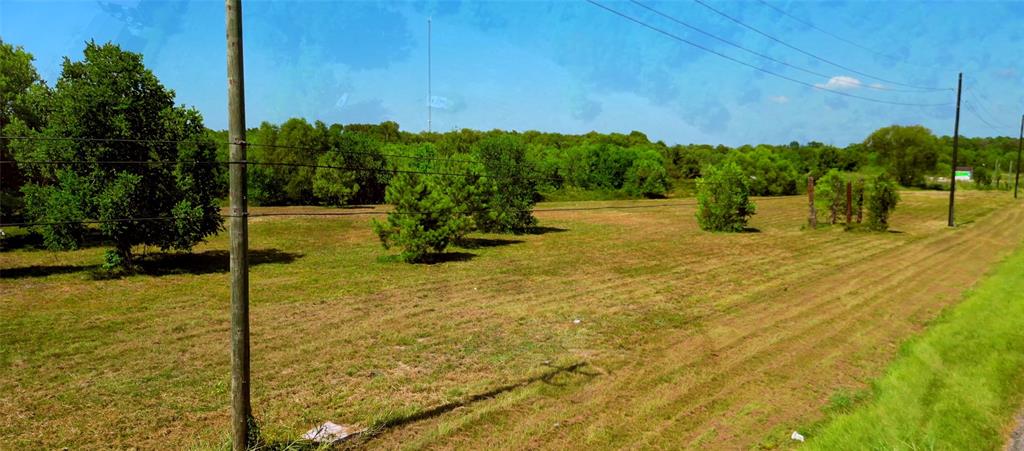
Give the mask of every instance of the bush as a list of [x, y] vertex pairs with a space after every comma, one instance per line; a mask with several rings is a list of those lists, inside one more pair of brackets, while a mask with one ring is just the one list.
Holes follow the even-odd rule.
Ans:
[[889, 225], [889, 217], [891, 212], [895, 210], [896, 206], [900, 199], [895, 183], [886, 175], [882, 174], [874, 179], [867, 199], [868, 209], [868, 224], [870, 229], [878, 231], [884, 231], [888, 229]]
[[836, 224], [838, 217], [845, 207], [845, 182], [839, 171], [833, 169], [828, 171], [815, 185], [815, 203], [820, 209], [829, 211], [829, 224]]
[[749, 199], [749, 189], [747, 177], [734, 162], [728, 162], [720, 166], [709, 166], [703, 169], [704, 177], [697, 179], [698, 223], [703, 230], [714, 231], [740, 232], [744, 230], [748, 220], [756, 211], [756, 207]]
[[855, 218], [856, 223], [860, 224], [863, 219], [863, 213], [865, 198], [865, 186], [864, 179], [860, 178], [853, 185], [852, 199]]

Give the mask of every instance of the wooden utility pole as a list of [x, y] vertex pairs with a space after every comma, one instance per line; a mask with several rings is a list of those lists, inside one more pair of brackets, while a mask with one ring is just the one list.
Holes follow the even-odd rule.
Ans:
[[1018, 189], [1020, 177], [1021, 165], [1021, 157], [1022, 149], [1024, 149], [1024, 115], [1022, 115], [1021, 120], [1021, 126], [1019, 139], [1018, 144], [1018, 152], [1016, 164], [1016, 170], [1014, 190], [1014, 198], [1016, 199], [1018, 195]]
[[850, 226], [852, 219], [852, 182], [848, 181], [846, 184], [846, 224]]
[[808, 195], [809, 208], [808, 225], [811, 229], [815, 229], [817, 225], [816, 210], [814, 200], [814, 180], [813, 176], [809, 176], [808, 179], [807, 191]]
[[958, 79], [956, 110], [953, 144], [951, 171], [949, 206], [948, 217], [948, 227], [955, 227], [955, 215], [954, 210], [956, 183], [958, 144], [961, 99], [962, 79], [962, 73], [960, 73]]
[[231, 348], [232, 372], [231, 383], [232, 405], [232, 446], [235, 451], [245, 450], [249, 447], [251, 421], [250, 384], [249, 300], [247, 207], [246, 188], [246, 162], [243, 49], [241, 0], [225, 0], [226, 18], [229, 144], [230, 148], [229, 178], [230, 186], [230, 268], [231, 290]]

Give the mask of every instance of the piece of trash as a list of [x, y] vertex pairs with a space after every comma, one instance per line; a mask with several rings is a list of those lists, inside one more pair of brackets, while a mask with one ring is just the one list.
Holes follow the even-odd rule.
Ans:
[[334, 444], [342, 441], [362, 432], [364, 430], [351, 425], [339, 425], [329, 421], [306, 432], [301, 438], [319, 443]]
[[581, 322], [581, 320], [579, 319], [574, 319], [573, 322], [575, 324], [580, 324]]
[[805, 441], [805, 437], [796, 431], [794, 431], [791, 435], [791, 439], [796, 441], [803, 442]]

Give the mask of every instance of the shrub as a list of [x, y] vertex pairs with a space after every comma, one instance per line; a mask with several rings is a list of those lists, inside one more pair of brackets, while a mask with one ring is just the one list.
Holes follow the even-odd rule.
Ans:
[[749, 199], [749, 188], [747, 178], [735, 163], [727, 162], [720, 166], [709, 166], [703, 169], [704, 177], [697, 179], [698, 223], [703, 230], [718, 231], [740, 232], [746, 227], [748, 218], [756, 213], [756, 207]]
[[860, 224], [863, 219], [863, 213], [865, 197], [865, 186], [864, 179], [860, 178], [853, 186], [852, 198], [854, 214], [856, 218], [856, 223]]
[[878, 231], [884, 231], [888, 229], [889, 225], [889, 216], [895, 209], [900, 198], [895, 184], [887, 175], [883, 174], [874, 179], [867, 199], [868, 209], [868, 224], [870, 229]]
[[836, 224], [838, 215], [843, 211], [845, 204], [845, 182], [839, 171], [833, 169], [828, 171], [823, 177], [816, 182], [815, 191], [815, 203], [823, 209], [829, 211], [829, 224]]

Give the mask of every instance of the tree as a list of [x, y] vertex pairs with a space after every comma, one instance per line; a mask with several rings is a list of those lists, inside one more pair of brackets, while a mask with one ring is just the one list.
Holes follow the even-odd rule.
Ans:
[[880, 163], [886, 165], [890, 172], [894, 174], [900, 184], [906, 186], [919, 186], [924, 184], [924, 174], [935, 169], [938, 159], [938, 142], [930, 130], [920, 125], [908, 126], [894, 125], [876, 130], [865, 140], [864, 145], [866, 149], [877, 154]]
[[737, 164], [733, 162], [727, 162], [719, 166], [708, 166], [702, 170], [704, 177], [697, 179], [698, 223], [703, 230], [714, 231], [739, 232], [745, 230], [749, 217], [756, 213], [756, 207], [749, 199], [748, 179]]
[[799, 176], [797, 172], [789, 161], [785, 160], [775, 153], [768, 146], [760, 146], [750, 151], [734, 153], [730, 159], [738, 164], [749, 179], [748, 184], [751, 195], [767, 196], [772, 195], [787, 195], [796, 194]]
[[518, 136], [507, 134], [486, 138], [473, 145], [473, 154], [483, 166], [484, 175], [495, 187], [485, 209], [474, 216], [477, 228], [486, 232], [521, 233], [538, 223], [532, 212], [538, 196], [535, 177], [531, 164], [526, 158], [526, 146]]
[[896, 186], [887, 175], [883, 173], [874, 179], [867, 198], [868, 210], [868, 224], [870, 229], [878, 231], [884, 231], [888, 229], [891, 212], [895, 210], [896, 206], [900, 199]]
[[313, 181], [313, 194], [322, 201], [330, 205], [345, 205], [351, 201], [370, 203], [378, 203], [384, 201], [384, 191], [388, 178], [386, 162], [377, 141], [361, 133], [344, 130], [338, 125], [331, 125], [327, 138], [329, 150], [318, 157], [318, 165], [323, 166], [316, 169]]
[[[114, 44], [99, 45], [90, 41], [84, 51], [84, 60], [75, 62], [65, 59], [61, 75], [47, 106], [50, 112], [47, 124], [39, 133], [45, 140], [35, 141], [16, 152], [18, 160], [68, 160], [82, 163], [53, 166], [26, 165], [32, 181], [24, 186], [27, 215], [32, 222], [62, 222], [39, 227], [48, 246], [59, 249], [74, 248], [81, 242], [86, 226], [75, 221], [101, 220], [100, 231], [115, 243], [115, 251], [108, 256], [116, 262], [132, 267], [134, 245], [154, 245], [163, 250], [174, 249], [186, 250], [222, 228], [216, 200], [218, 172], [224, 168], [210, 163], [216, 157], [216, 144], [206, 135], [200, 114], [196, 110], [174, 105], [174, 92], [164, 88], [153, 74], [143, 65], [141, 55], [124, 51]], [[108, 161], [142, 161], [138, 164], [109, 164]]]
[[626, 174], [625, 191], [632, 196], [645, 197], [664, 197], [668, 190], [668, 181], [663, 156], [655, 150], [647, 150], [639, 153]]
[[[34, 57], [20, 46], [16, 47], [4, 42], [0, 37], [0, 134], [8, 136], [23, 136], [39, 130], [45, 122], [46, 111], [45, 102], [49, 94], [49, 90], [38, 74], [33, 64]], [[19, 192], [23, 182], [23, 174], [16, 164], [0, 164], [0, 223], [4, 217], [19, 215], [23, 201]], [[10, 146], [8, 139], [0, 139], [0, 160], [9, 161], [14, 160], [12, 151], [18, 145]]]
[[992, 177], [990, 171], [984, 166], [974, 167], [972, 176], [974, 183], [979, 187], [985, 189], [991, 188], [992, 184]]

